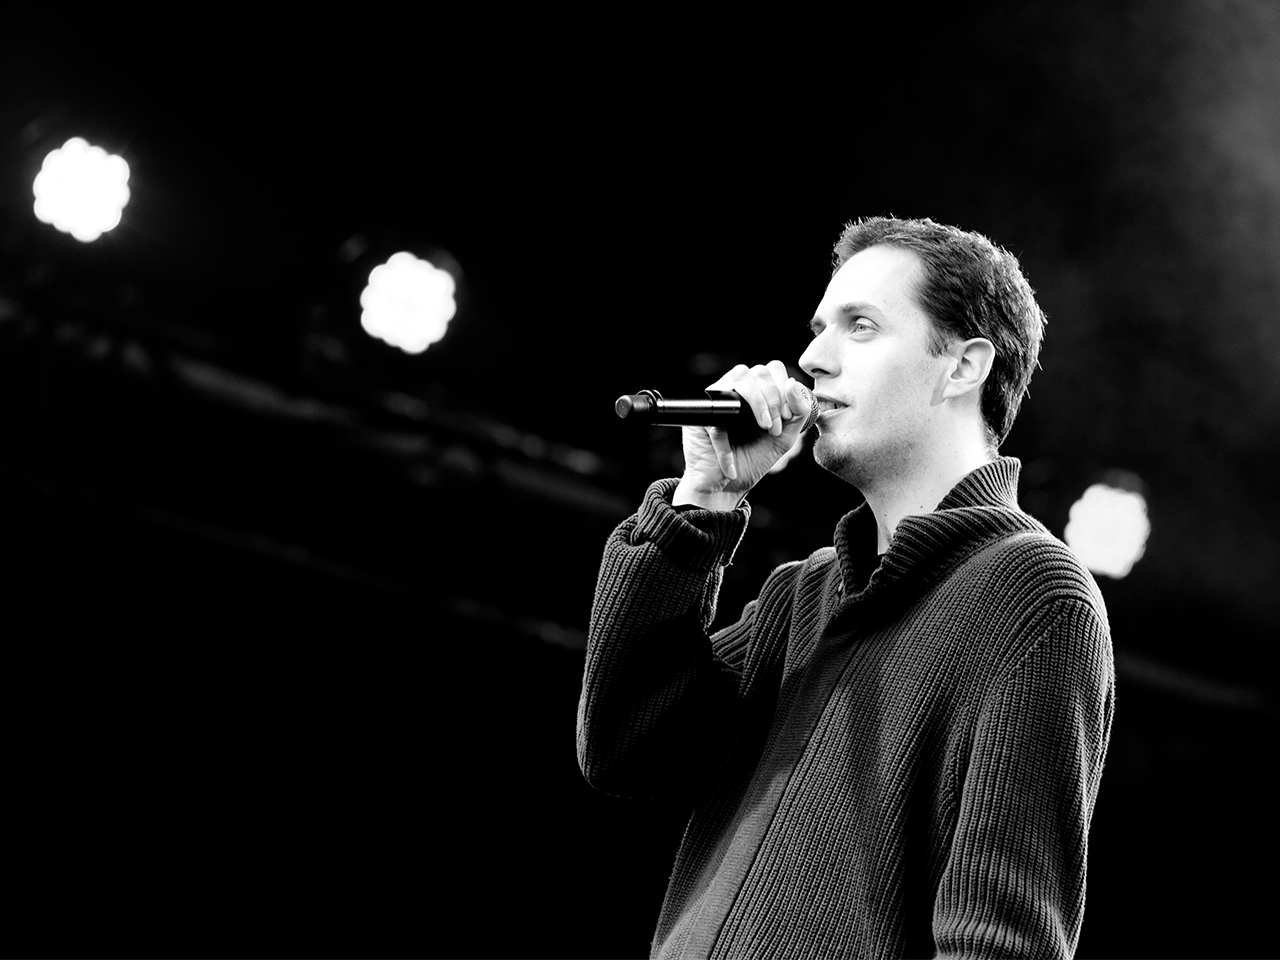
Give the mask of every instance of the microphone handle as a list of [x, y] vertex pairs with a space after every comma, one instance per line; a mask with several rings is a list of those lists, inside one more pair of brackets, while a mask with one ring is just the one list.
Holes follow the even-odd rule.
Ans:
[[[615, 403], [615, 411], [619, 417], [628, 418], [654, 426], [724, 426], [732, 433], [750, 436], [752, 431], [759, 432], [760, 428], [751, 409], [736, 392], [707, 390], [707, 399], [690, 399], [668, 400], [655, 390], [641, 390], [637, 394], [620, 396]], [[817, 402], [806, 389], [811, 405], [804, 428], [809, 428], [817, 418]]]

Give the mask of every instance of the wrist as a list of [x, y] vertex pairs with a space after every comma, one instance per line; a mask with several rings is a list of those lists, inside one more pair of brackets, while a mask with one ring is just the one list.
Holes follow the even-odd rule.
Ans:
[[686, 475], [681, 479], [673, 492], [671, 502], [673, 506], [689, 505], [704, 509], [726, 512], [737, 509], [745, 498], [745, 493], [720, 490], [713, 491], [701, 488]]

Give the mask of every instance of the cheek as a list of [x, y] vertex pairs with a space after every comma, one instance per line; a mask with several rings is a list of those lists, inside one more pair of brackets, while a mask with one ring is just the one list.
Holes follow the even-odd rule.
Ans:
[[892, 357], [868, 373], [867, 385], [874, 390], [875, 394], [883, 398], [904, 401], [925, 392], [923, 385], [927, 379], [923, 366], [912, 358]]
[[934, 405], [935, 380], [932, 366], [923, 364], [913, 358], [884, 367], [877, 378], [876, 418], [885, 426], [891, 429], [906, 429], [930, 415]]
[[937, 388], [939, 369], [939, 359], [925, 354], [902, 359], [895, 376], [895, 380], [902, 394], [923, 398], [925, 402], [931, 403]]

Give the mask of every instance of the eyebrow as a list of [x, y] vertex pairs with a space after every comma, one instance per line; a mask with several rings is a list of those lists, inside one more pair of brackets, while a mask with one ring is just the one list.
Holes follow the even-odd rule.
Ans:
[[847, 316], [851, 314], [865, 314], [877, 317], [883, 317], [882, 311], [870, 303], [856, 301], [843, 304], [839, 308], [839, 312]]

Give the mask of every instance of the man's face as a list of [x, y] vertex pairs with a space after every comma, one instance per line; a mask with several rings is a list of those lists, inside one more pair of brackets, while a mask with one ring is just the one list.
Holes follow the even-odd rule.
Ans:
[[865, 249], [844, 263], [830, 282], [811, 324], [815, 336], [798, 362], [814, 380], [814, 392], [821, 406], [814, 452], [818, 464], [861, 488], [880, 479], [891, 479], [911, 470], [940, 438], [941, 386], [951, 361], [947, 354], [931, 356], [928, 345], [933, 326], [914, 296], [923, 267], [914, 252], [883, 244]]

